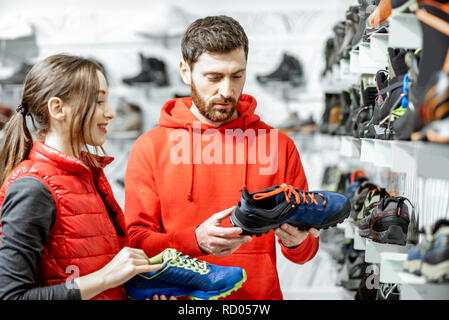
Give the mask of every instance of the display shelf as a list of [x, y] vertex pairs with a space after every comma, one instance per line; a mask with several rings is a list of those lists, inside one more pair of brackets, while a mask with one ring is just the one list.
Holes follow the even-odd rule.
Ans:
[[360, 72], [359, 65], [359, 50], [351, 50], [350, 53], [350, 71], [354, 73], [358, 73]]
[[390, 31], [390, 35], [388, 39], [388, 46], [395, 48], [401, 48], [416, 49], [422, 47], [422, 30], [419, 21], [416, 16], [412, 13], [403, 13], [399, 14], [390, 16], [389, 21]]
[[358, 231], [356, 227], [354, 230], [354, 249], [359, 250], [366, 250], [366, 243], [367, 239], [363, 237], [361, 237], [358, 233]]
[[388, 167], [397, 172], [414, 172], [419, 176], [423, 177], [449, 179], [449, 170], [445, 169], [449, 167], [449, 146], [446, 144], [440, 144], [415, 141], [399, 141], [393, 140], [389, 141], [385, 140], [371, 139], [361, 138], [361, 144], [360, 161], [369, 162], [380, 167]]
[[359, 73], [374, 74], [376, 74], [379, 69], [384, 69], [385, 65], [374, 58], [370, 47], [370, 43], [361, 43], [359, 47]]
[[344, 231], [344, 235], [346, 239], [354, 239], [354, 228], [351, 222], [347, 219], [345, 221], [337, 225], [337, 228]]
[[361, 153], [361, 143], [360, 139], [348, 136], [342, 136], [341, 139], [341, 145], [340, 154], [343, 156], [348, 157], [359, 158]]
[[369, 263], [381, 263], [381, 253], [400, 253], [407, 254], [410, 249], [413, 245], [408, 244], [404, 246], [389, 244], [384, 244], [375, 242], [368, 238], [366, 241], [365, 257], [365, 261]]
[[400, 279], [399, 275], [403, 270], [403, 263], [407, 257], [407, 253], [402, 253], [382, 252], [380, 255], [381, 259], [380, 264], [380, 282], [385, 283], [400, 283]]
[[445, 283], [441, 284], [437, 283], [430, 283], [426, 282], [425, 278], [410, 273], [404, 272], [400, 272], [399, 275], [401, 285], [401, 289], [400, 300], [449, 300], [449, 284]]
[[382, 65], [387, 66], [388, 64], [388, 58], [387, 53], [389, 34], [385, 33], [376, 33], [371, 36], [370, 47], [372, 58]]

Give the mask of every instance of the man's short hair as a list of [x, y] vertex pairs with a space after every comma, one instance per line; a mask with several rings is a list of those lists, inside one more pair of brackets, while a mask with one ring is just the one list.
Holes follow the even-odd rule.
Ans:
[[218, 16], [210, 16], [196, 20], [189, 26], [183, 36], [181, 45], [183, 58], [191, 67], [198, 59], [203, 52], [216, 53], [227, 53], [235, 49], [243, 48], [246, 60], [248, 55], [248, 39], [242, 26], [234, 19], [227, 16], [222, 15]]

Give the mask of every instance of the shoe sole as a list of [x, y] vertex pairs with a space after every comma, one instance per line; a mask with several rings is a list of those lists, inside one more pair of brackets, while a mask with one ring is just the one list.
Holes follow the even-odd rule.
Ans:
[[422, 273], [428, 281], [435, 282], [448, 282], [449, 280], [449, 261], [443, 261], [443, 262], [436, 264], [435, 265], [424, 262], [422, 266]]
[[394, 225], [390, 225], [387, 230], [379, 232], [376, 231], [371, 229], [368, 237], [374, 241], [380, 243], [388, 244], [392, 244], [404, 246], [406, 245], [407, 234], [403, 232], [402, 228], [400, 226]]
[[132, 287], [126, 288], [127, 294], [128, 299], [133, 300], [143, 300], [147, 299], [152, 300], [153, 295], [163, 295], [167, 297], [176, 297], [187, 296], [188, 299], [193, 300], [216, 300], [229, 296], [233, 292], [239, 290], [247, 279], [247, 276], [245, 270], [242, 270], [242, 279], [231, 287], [225, 288], [221, 290], [214, 291], [190, 290], [182, 289], [178, 288], [150, 289], [136, 289]]
[[422, 264], [422, 260], [418, 259], [414, 259], [416, 260], [405, 260], [403, 265], [403, 269], [408, 272], [411, 273], [419, 275], [421, 275]]
[[324, 230], [333, 227], [342, 222], [349, 217], [351, 205], [349, 199], [348, 199], [340, 210], [332, 216], [327, 218], [323, 223], [319, 224], [309, 224], [301, 222], [291, 221], [281, 221], [275, 224], [268, 225], [263, 227], [255, 228], [251, 228], [247, 227], [242, 223], [238, 220], [237, 216], [243, 214], [237, 207], [232, 211], [230, 221], [231, 219], [231, 224], [235, 227], [239, 227], [243, 229], [242, 235], [252, 235], [261, 236], [262, 234], [266, 234], [272, 230], [277, 228], [286, 223], [296, 227], [301, 230], [307, 230], [311, 228], [322, 229]]

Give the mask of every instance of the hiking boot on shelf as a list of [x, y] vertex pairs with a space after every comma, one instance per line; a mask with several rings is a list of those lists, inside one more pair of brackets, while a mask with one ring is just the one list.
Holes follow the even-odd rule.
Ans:
[[283, 58], [280, 64], [276, 70], [271, 73], [267, 75], [257, 75], [256, 78], [259, 83], [264, 85], [269, 83], [284, 82], [289, 83], [295, 87], [297, 87], [305, 85], [305, 81], [302, 64], [300, 63], [298, 59], [288, 54], [284, 53]]
[[361, 41], [363, 36], [365, 32], [365, 30], [369, 16], [373, 13], [380, 1], [381, 0], [358, 0], [360, 6], [359, 7], [359, 22], [356, 33], [353, 38], [352, 43], [352, 47], [354, 48], [358, 46]]
[[432, 240], [432, 227], [428, 225], [425, 229], [421, 242], [411, 248], [408, 253], [407, 257], [403, 264], [403, 269], [409, 273], [413, 273], [419, 276], [422, 275], [422, 266], [426, 252], [430, 248]]
[[352, 48], [352, 40], [356, 32], [359, 21], [359, 6], [350, 6], [346, 12], [345, 30], [345, 34], [338, 53], [339, 57], [345, 59], [349, 59], [349, 53]]
[[293, 132], [308, 133], [314, 132], [316, 128], [316, 125], [311, 115], [308, 119], [300, 119], [297, 113], [298, 112], [292, 112], [288, 115], [287, 119], [278, 126], [279, 131], [289, 134]]
[[352, 207], [355, 197], [355, 193], [360, 184], [361, 184], [366, 181], [367, 181], [366, 173], [362, 170], [356, 170], [351, 173], [350, 180], [350, 184], [346, 186], [345, 194], [348, 198], [350, 201]]
[[328, 191], [335, 192], [337, 191], [338, 183], [343, 172], [338, 166], [328, 166], [330, 167], [326, 167], [323, 175], [322, 182], [321, 184], [324, 191]]
[[325, 93], [325, 104], [323, 114], [320, 122], [318, 128], [319, 132], [327, 134], [335, 133], [341, 121], [341, 112], [340, 99], [338, 94]]
[[363, 209], [365, 201], [370, 191], [380, 188], [375, 184], [368, 180], [365, 180], [358, 185], [354, 194], [354, 199], [352, 203], [350, 216], [354, 222], [355, 221], [356, 221], [359, 214]]
[[436, 111], [440, 105], [444, 105], [444, 93], [446, 89], [444, 88], [445, 78], [449, 72], [449, 61], [446, 59], [449, 48], [449, 32], [447, 31], [449, 26], [449, 3], [444, 3], [432, 0], [419, 2], [419, 9], [414, 12], [420, 22], [423, 35], [422, 54], [419, 65], [419, 74], [416, 82], [411, 85], [409, 96], [409, 105], [405, 113], [401, 118], [397, 120], [393, 127], [395, 134], [395, 139], [402, 140], [409, 140], [414, 132], [418, 132], [426, 125], [435, 120], [441, 120], [448, 115], [440, 109], [437, 114]]
[[405, 49], [400, 49], [388, 48], [388, 75], [389, 79], [386, 84], [382, 75], [382, 71], [378, 72], [376, 76], [376, 81], [378, 89], [378, 97], [373, 112], [373, 117], [365, 136], [370, 138], [374, 138], [386, 140], [392, 139], [394, 135], [393, 124], [396, 120], [404, 114], [408, 104], [408, 98], [409, 82], [407, 73], [408, 69], [406, 62], [406, 55], [411, 52]]
[[143, 54], [139, 53], [140, 60], [141, 66], [141, 71], [138, 75], [129, 78], [125, 78], [121, 81], [128, 85], [145, 84], [153, 84], [159, 87], [166, 86], [169, 84], [167, 75], [166, 66], [164, 62], [158, 59], [152, 57], [148, 58], [144, 57]]
[[388, 197], [379, 202], [378, 204], [369, 216], [361, 220], [359, 226], [359, 236], [369, 238], [376, 242], [381, 243], [401, 245], [405, 245], [406, 243], [408, 228], [410, 221], [407, 204], [406, 206], [405, 201], [411, 202], [407, 198], [400, 196], [395, 197]]
[[216, 300], [227, 296], [240, 288], [247, 278], [245, 270], [237, 267], [226, 267], [216, 265], [190, 257], [181, 253], [174, 249], [169, 248], [154, 257], [150, 258], [150, 264], [163, 264], [162, 269], [146, 273], [140, 273], [134, 277], [125, 284], [125, 288], [130, 299], [139, 300], [152, 299], [153, 295], [164, 295], [167, 297], [174, 297], [187, 296], [193, 300]]
[[260, 192], [250, 193], [245, 189], [242, 191], [242, 195], [237, 207], [232, 211], [231, 218], [232, 225], [244, 229], [242, 234], [255, 235], [260, 235], [268, 232], [273, 229], [280, 227], [283, 223], [287, 223], [301, 230], [308, 230], [309, 228], [326, 229], [344, 221], [349, 216], [350, 210], [350, 204], [348, 199], [344, 196], [338, 193], [322, 191], [302, 191], [286, 184], [273, 186]]
[[386, 198], [386, 197], [390, 197], [394, 196], [392, 192], [380, 187], [374, 185], [372, 186], [370, 185], [366, 195], [362, 208], [359, 212], [355, 220], [356, 224], [360, 223], [362, 219], [369, 216], [373, 211], [380, 201]]
[[28, 73], [31, 69], [33, 65], [23, 62], [20, 67], [14, 74], [9, 77], [4, 79], [0, 79], [0, 85], [20, 85], [24, 84], [25, 79]]
[[341, 110], [340, 123], [335, 132], [338, 135], [350, 135], [350, 133], [346, 131], [347, 126], [349, 121], [350, 121], [351, 111], [351, 102], [349, 90], [347, 90], [340, 93], [340, 102]]
[[422, 267], [422, 273], [426, 280], [432, 282], [449, 282], [449, 220], [445, 219], [442, 219], [437, 221], [433, 227], [431, 244], [424, 256]]

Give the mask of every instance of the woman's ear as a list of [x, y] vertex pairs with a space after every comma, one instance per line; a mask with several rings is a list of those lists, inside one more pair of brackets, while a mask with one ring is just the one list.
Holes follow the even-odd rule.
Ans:
[[182, 78], [185, 84], [190, 86], [191, 84], [191, 71], [189, 65], [183, 60], [181, 60], [179, 66], [179, 70]]
[[61, 99], [57, 97], [53, 97], [51, 98], [50, 98], [47, 105], [50, 118], [53, 119], [63, 121], [65, 120], [67, 116], [66, 111], [67, 109], [65, 108]]

